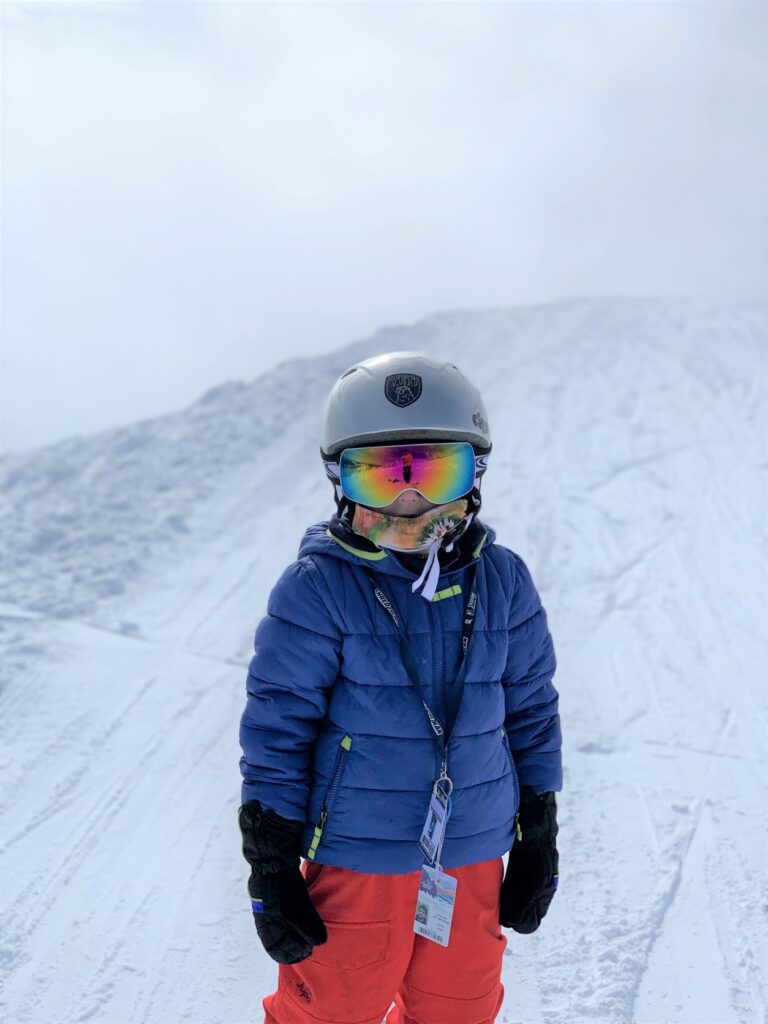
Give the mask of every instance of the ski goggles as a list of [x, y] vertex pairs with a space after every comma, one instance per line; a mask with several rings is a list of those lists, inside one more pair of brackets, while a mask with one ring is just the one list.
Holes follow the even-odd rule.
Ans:
[[470, 492], [475, 484], [476, 466], [474, 449], [469, 442], [435, 442], [435, 443], [348, 448], [342, 451], [339, 461], [339, 481], [344, 494], [350, 501], [376, 509], [388, 506], [404, 491], [410, 489], [416, 490], [428, 501], [437, 505], [448, 503]]

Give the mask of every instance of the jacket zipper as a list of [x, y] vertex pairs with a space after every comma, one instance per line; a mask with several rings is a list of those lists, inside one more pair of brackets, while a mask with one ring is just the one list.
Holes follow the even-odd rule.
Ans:
[[439, 610], [430, 604], [431, 624], [434, 655], [434, 687], [437, 708], [444, 726], [445, 726], [447, 712], [445, 700], [444, 657], [442, 638], [442, 630], [439, 623]]
[[[447, 721], [442, 675], [443, 654], [441, 641], [442, 637], [437, 619], [439, 614], [438, 610], [430, 603], [428, 611], [433, 653], [433, 682], [432, 686], [437, 714], [444, 729]], [[436, 756], [436, 770], [441, 778], [448, 773], [448, 753], [446, 745], [443, 753], [442, 760]]]
[[503, 725], [500, 730], [501, 734], [502, 742], [505, 748], [509, 761], [511, 770], [514, 772], [515, 768], [507, 733]]
[[352, 744], [352, 737], [346, 734], [340, 742], [331, 782], [325, 794], [320, 815], [314, 831], [310, 847], [308, 852], [307, 859], [314, 860], [319, 845], [321, 841], [328, 817], [335, 801], [341, 778]]

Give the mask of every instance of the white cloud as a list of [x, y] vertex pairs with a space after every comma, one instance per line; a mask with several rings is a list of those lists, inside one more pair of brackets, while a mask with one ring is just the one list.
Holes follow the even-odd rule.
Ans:
[[130, 4], [4, 6], [3, 444], [16, 447], [177, 406], [222, 377], [253, 375], [284, 356], [328, 348], [374, 329], [448, 307], [510, 304], [585, 293], [680, 293], [753, 297], [766, 292], [767, 266], [765, 11], [758, 4]]

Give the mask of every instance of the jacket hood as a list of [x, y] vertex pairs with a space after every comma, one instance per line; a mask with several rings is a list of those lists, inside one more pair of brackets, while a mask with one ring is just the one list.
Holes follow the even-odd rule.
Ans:
[[[401, 564], [391, 551], [378, 547], [368, 540], [353, 532], [334, 514], [330, 520], [317, 523], [307, 528], [299, 547], [298, 557], [317, 554], [326, 555], [358, 565], [365, 564], [382, 573], [412, 580], [414, 574]], [[495, 541], [495, 530], [474, 518], [458, 543], [459, 553], [465, 556], [454, 559], [441, 550], [441, 573], [449, 573], [466, 565], [473, 557], [477, 557], [485, 546]]]

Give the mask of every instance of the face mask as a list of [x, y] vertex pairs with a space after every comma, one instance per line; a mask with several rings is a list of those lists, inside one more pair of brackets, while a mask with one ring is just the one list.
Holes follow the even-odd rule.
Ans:
[[359, 505], [355, 506], [352, 527], [355, 532], [371, 541], [379, 547], [403, 551], [426, 551], [434, 543], [459, 524], [467, 516], [467, 499], [463, 497], [450, 503], [437, 506], [420, 515], [411, 517], [389, 515]]

